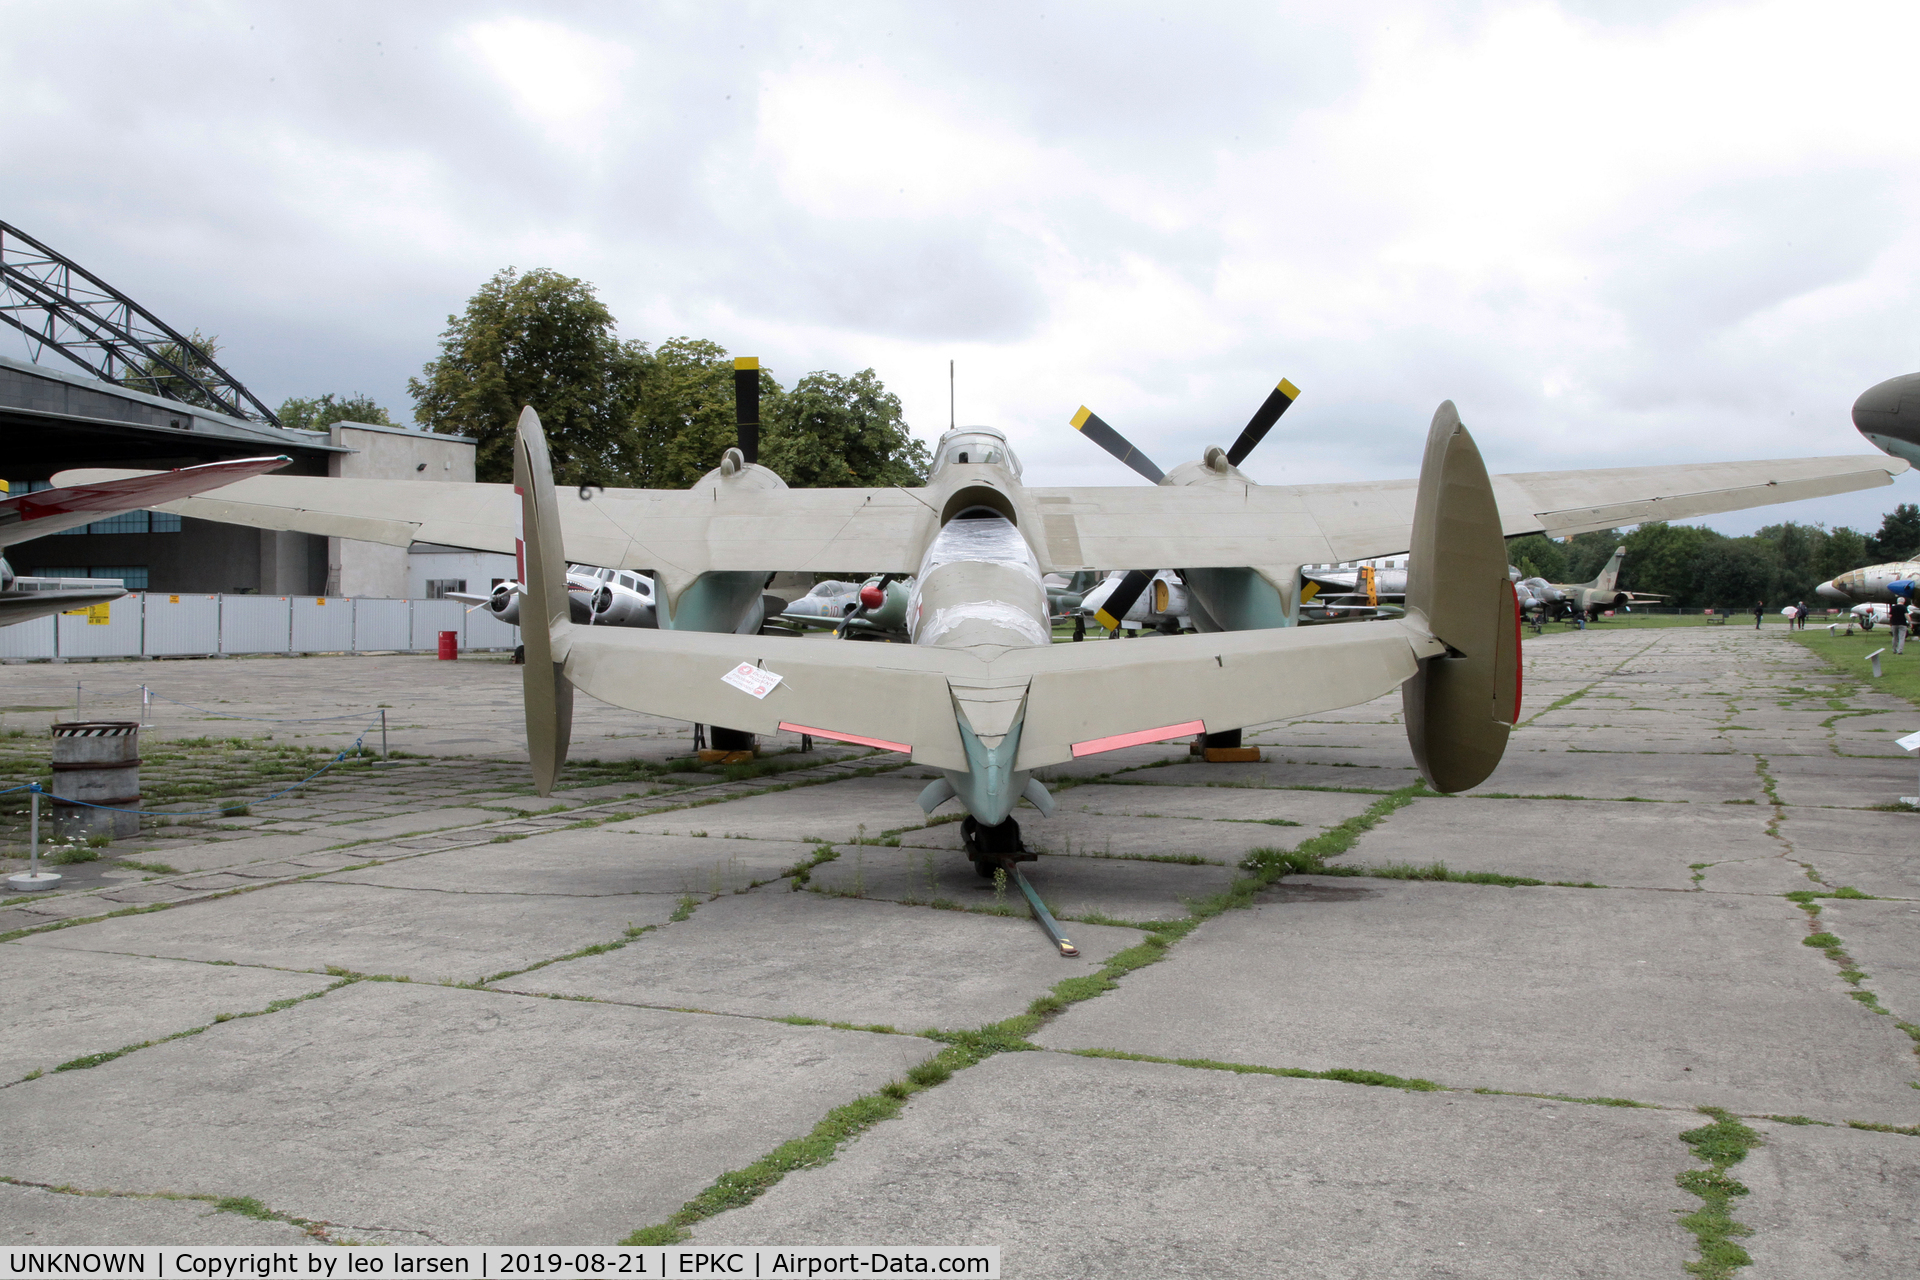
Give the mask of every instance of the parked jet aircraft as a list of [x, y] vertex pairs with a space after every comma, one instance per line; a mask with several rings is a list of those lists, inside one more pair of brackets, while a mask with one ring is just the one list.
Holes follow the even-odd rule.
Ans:
[[1597, 619], [1603, 612], [1637, 603], [1648, 603], [1660, 600], [1663, 596], [1623, 591], [1617, 585], [1619, 572], [1626, 553], [1625, 546], [1619, 546], [1593, 580], [1578, 584], [1555, 584], [1538, 577], [1524, 579], [1518, 586], [1544, 617], [1585, 615]]
[[[44, 489], [0, 499], [0, 548], [30, 540], [277, 470], [288, 465], [292, 459], [283, 456], [218, 462], [164, 472], [146, 473]], [[0, 625], [9, 625], [63, 611], [111, 601], [127, 594], [119, 581], [18, 576], [0, 556]]]
[[1890, 604], [1896, 595], [1905, 597], [1912, 601], [1915, 597], [1916, 580], [1920, 578], [1920, 559], [1877, 564], [1856, 569], [1820, 584], [1815, 588], [1816, 596], [1836, 603], [1859, 602], [1875, 602]]
[[1859, 396], [1852, 408], [1852, 418], [1857, 428], [1865, 438], [1886, 454], [1920, 465], [1920, 372], [1893, 378], [1871, 387]]
[[1189, 625], [1186, 589], [1178, 574], [1167, 569], [1149, 575], [1146, 589], [1130, 592], [1132, 600], [1124, 605], [1118, 605], [1114, 597], [1128, 588], [1130, 574], [1116, 571], [1082, 595], [1078, 612], [1083, 617], [1093, 618], [1111, 631], [1156, 630], [1164, 634], [1178, 634]]

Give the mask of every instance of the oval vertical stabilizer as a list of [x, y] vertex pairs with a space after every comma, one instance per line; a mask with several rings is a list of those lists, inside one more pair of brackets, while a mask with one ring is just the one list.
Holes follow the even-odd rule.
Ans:
[[519, 418], [513, 481], [521, 503], [521, 536], [526, 592], [521, 612], [521, 636], [524, 647], [523, 690], [529, 755], [538, 793], [544, 797], [552, 791], [569, 745], [574, 689], [554, 656], [553, 629], [572, 625], [556, 493], [544, 434], [536, 412], [528, 405]]
[[1448, 652], [1422, 661], [1419, 673], [1402, 686], [1406, 725], [1412, 751], [1426, 781], [1436, 791], [1451, 793], [1477, 786], [1497, 768], [1520, 706], [1519, 613], [1509, 575], [1501, 519], [1487, 473], [1476, 446], [1450, 401], [1439, 406], [1429, 432], [1416, 497], [1406, 597], [1409, 615], [1419, 614]]

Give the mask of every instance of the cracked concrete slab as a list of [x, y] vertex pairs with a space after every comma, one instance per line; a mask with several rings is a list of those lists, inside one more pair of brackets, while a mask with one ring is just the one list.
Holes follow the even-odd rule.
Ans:
[[1240, 786], [1286, 788], [1321, 787], [1337, 789], [1387, 791], [1410, 785], [1420, 777], [1410, 762], [1403, 768], [1384, 769], [1359, 765], [1336, 765], [1305, 761], [1295, 762], [1283, 748], [1263, 748], [1267, 757], [1260, 763], [1214, 763], [1186, 760], [1171, 765], [1128, 772], [1124, 776], [1126, 783], [1165, 786]]
[[[1160, 862], [1137, 859], [1047, 856], [1020, 866], [1051, 911], [1061, 917], [1098, 915], [1130, 921], [1184, 919], [1188, 914], [1187, 901], [1226, 890], [1239, 873], [1231, 867]], [[830, 893], [847, 893], [866, 898], [927, 903], [942, 899], [970, 909], [996, 903], [994, 884], [976, 874], [972, 863], [952, 851], [904, 844], [900, 847], [842, 847], [837, 859], [812, 870], [810, 883]], [[1009, 885], [1000, 896], [1009, 906], [1022, 901], [1017, 886]]]
[[1829, 885], [1848, 885], [1877, 896], [1920, 897], [1920, 815], [1850, 811], [1791, 807], [1780, 831], [1793, 848], [1795, 857], [1813, 865]]
[[1782, 755], [1772, 760], [1768, 771], [1776, 780], [1776, 791], [1786, 804], [1801, 806], [1834, 806], [1859, 809], [1895, 804], [1901, 796], [1914, 795], [1920, 772], [1912, 759], [1876, 758], [1872, 759]]
[[208, 1202], [146, 1196], [73, 1194], [41, 1188], [0, 1183], [0, 1244], [23, 1247], [69, 1246], [84, 1241], [88, 1246], [217, 1245], [296, 1247], [317, 1243], [304, 1229], [289, 1223], [261, 1220], [217, 1209]]
[[1692, 889], [1690, 863], [1740, 857], [1779, 858], [1785, 847], [1765, 833], [1771, 806], [1649, 805], [1605, 801], [1505, 800], [1467, 797], [1418, 799], [1386, 817], [1338, 860], [1343, 865], [1427, 864], [1439, 860], [1455, 871], [1504, 873], [1551, 881], [1595, 882], [1616, 887]]
[[639, 893], [680, 895], [730, 892], [778, 877], [784, 870], [813, 857], [815, 846], [794, 842], [719, 839], [617, 832], [607, 827], [554, 832], [504, 844], [489, 844], [428, 854], [323, 878], [331, 882], [470, 892], [598, 896]]
[[719, 1175], [810, 1129], [826, 1111], [897, 1077], [936, 1048], [924, 1040], [412, 984], [360, 983], [272, 1016], [224, 1023], [200, 1036], [142, 1051], [88, 1071], [51, 1076], [0, 1092], [0, 1164], [11, 1176], [39, 1183], [255, 1197], [279, 1213], [425, 1234], [435, 1243], [611, 1243], [666, 1216]]
[[884, 776], [848, 778], [837, 782], [753, 796], [690, 809], [670, 811], [607, 825], [606, 831], [685, 835], [691, 832], [706, 832], [711, 837], [731, 836], [790, 841], [818, 837], [836, 842], [855, 840], [863, 823], [868, 839], [878, 838], [884, 831], [923, 822], [924, 816], [916, 802], [925, 781]]
[[327, 828], [327, 833], [335, 835], [334, 843], [365, 838], [383, 839], [505, 820], [511, 816], [502, 812], [466, 807], [457, 807], [406, 812], [385, 817], [339, 823]]
[[159, 912], [110, 919], [22, 939], [22, 946], [102, 951], [321, 970], [331, 965], [361, 973], [407, 976], [422, 982], [467, 982], [621, 937], [628, 926], [663, 923], [676, 907], [670, 894], [588, 898], [425, 891], [303, 881]]
[[[292, 856], [310, 854], [360, 837], [333, 833], [344, 829], [328, 827], [309, 833], [285, 833], [243, 837], [185, 846], [169, 843], [163, 847], [145, 844], [141, 853], [132, 855], [142, 860], [160, 861], [185, 873], [228, 868], [247, 863], [284, 859]], [[135, 845], [137, 841], [124, 841], [125, 845]]]
[[1692, 1240], [1673, 1220], [1699, 1203], [1673, 1184], [1691, 1154], [1675, 1135], [1699, 1118], [1681, 1113], [1612, 1110], [1523, 1099], [1436, 1094], [1049, 1054], [1002, 1054], [911, 1101], [898, 1119], [872, 1129], [829, 1165], [790, 1176], [753, 1204], [696, 1225], [694, 1243], [740, 1241], [998, 1244], [1007, 1275], [1411, 1278], [1468, 1275], [1486, 1280], [1681, 1275]]
[[1753, 1280], [1907, 1280], [1920, 1272], [1920, 1224], [1913, 1207], [1920, 1202], [1920, 1141], [1912, 1137], [1847, 1129], [1750, 1121], [1764, 1142], [1729, 1172], [1750, 1190], [1734, 1203], [1734, 1217], [1755, 1231], [1742, 1241], [1754, 1263], [1738, 1275]]
[[331, 979], [262, 969], [95, 953], [60, 946], [64, 932], [47, 935], [48, 946], [25, 947], [17, 943], [0, 944], [0, 1082], [16, 1080], [30, 1070], [49, 1071], [58, 1064], [84, 1055], [106, 1052], [210, 1023], [219, 1015], [257, 1011], [272, 1002], [324, 989]]
[[1116, 784], [1084, 784], [1056, 795], [1057, 811], [1160, 817], [1256, 820], [1283, 819], [1312, 829], [1333, 826], [1365, 811], [1377, 797], [1336, 792], [1239, 787], [1141, 787]]
[[1575, 752], [1522, 752], [1508, 754], [1486, 783], [1464, 794], [1493, 792], [1529, 796], [1567, 796], [1615, 800], [1631, 797], [1655, 800], [1717, 803], [1729, 800], [1751, 799], [1762, 803], [1766, 799], [1751, 756], [1668, 753], [1652, 755]]
[[1836, 1121], [1866, 1114], [1908, 1124], [1920, 1119], [1920, 1091], [1912, 1090], [1911, 1041], [1850, 998], [1830, 961], [1801, 944], [1804, 915], [1778, 898], [1639, 890], [1513, 889], [1425, 882], [1288, 877], [1252, 908], [1205, 923], [1160, 963], [1126, 978], [1120, 991], [1069, 1010], [1037, 1037], [1052, 1048], [1105, 1048], [1313, 1069], [1361, 1066], [1458, 1086], [1619, 1097], [1680, 1106], [1714, 1104], [1754, 1113], [1799, 1113]]
[[[1075, 812], [1060, 806], [1050, 819], [1028, 810], [1017, 811], [1026, 847], [1042, 854], [1072, 857], [1191, 856], [1233, 865], [1257, 848], [1290, 848], [1317, 832], [1317, 828], [1186, 818], [1155, 818]], [[899, 833], [900, 844], [956, 851], [963, 849], [959, 823], [948, 823]]]
[[691, 917], [614, 952], [553, 965], [500, 983], [506, 989], [773, 1018], [800, 1016], [912, 1030], [969, 1028], [1023, 1013], [1029, 1003], [1063, 978], [1095, 974], [1106, 957], [1141, 940], [1134, 930], [1076, 923], [1068, 933], [1082, 952], [1079, 958], [1062, 958], [1032, 921], [777, 890], [725, 896], [702, 905]]
[[[1868, 975], [1863, 984], [1878, 994], [1882, 1004], [1904, 1021], [1920, 1025], [1920, 901], [1873, 901], [1822, 899], [1818, 925], [1842, 937], [1846, 951]], [[1920, 1057], [1909, 1063], [1920, 1076]], [[1857, 1116], [1866, 1120], [1879, 1117]]]

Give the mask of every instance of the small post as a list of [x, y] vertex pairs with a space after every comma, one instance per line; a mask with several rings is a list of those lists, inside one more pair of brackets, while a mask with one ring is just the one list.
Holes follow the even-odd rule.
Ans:
[[82, 711], [83, 702], [82, 685], [78, 680], [76, 683], [76, 702], [75, 719], [78, 720], [84, 719]]
[[29, 783], [30, 799], [30, 821], [29, 872], [7, 877], [6, 885], [8, 892], [34, 892], [52, 889], [60, 884], [62, 876], [56, 873], [41, 872], [38, 860], [39, 802], [42, 791], [39, 783]]
[[1873, 678], [1877, 679], [1882, 678], [1883, 674], [1880, 659], [1881, 655], [1886, 652], [1884, 647], [1867, 656], [1867, 659], [1871, 664]]
[[382, 760], [390, 760], [388, 744], [386, 708], [381, 708], [380, 712], [382, 747]]

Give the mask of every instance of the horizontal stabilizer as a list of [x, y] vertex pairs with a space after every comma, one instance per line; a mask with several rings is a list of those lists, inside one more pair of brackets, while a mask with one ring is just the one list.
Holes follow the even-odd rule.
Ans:
[[[960, 770], [968, 768], [959, 733], [953, 685], [966, 689], [1028, 682], [1017, 769], [1028, 770], [1074, 758], [1074, 747], [1200, 720], [1211, 733], [1364, 702], [1392, 691], [1441, 647], [1415, 625], [1388, 620], [1360, 628], [1287, 628], [1007, 650], [991, 663], [960, 649], [630, 629], [555, 627], [555, 653], [574, 685], [602, 701], [647, 713], [767, 734], [790, 722], [820, 732], [908, 745], [916, 762]], [[780, 679], [763, 698], [724, 679], [742, 664]], [[758, 688], [766, 676], [739, 681]]]

